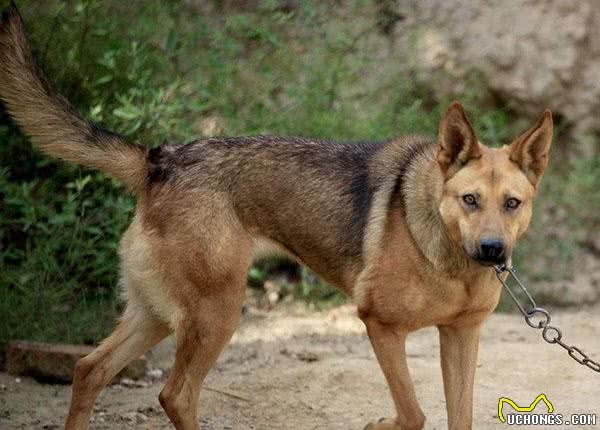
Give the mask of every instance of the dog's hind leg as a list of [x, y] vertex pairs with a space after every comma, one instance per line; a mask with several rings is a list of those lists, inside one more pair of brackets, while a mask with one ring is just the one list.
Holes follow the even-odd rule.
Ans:
[[168, 380], [159, 397], [160, 403], [177, 430], [200, 430], [197, 418], [197, 405], [201, 385], [208, 372], [217, 359], [223, 348], [229, 341], [238, 323], [241, 311], [240, 303], [231, 303], [223, 302], [221, 298], [215, 297], [206, 301], [196, 315], [187, 315], [176, 331], [176, 349], [175, 362]]
[[72, 397], [71, 404], [65, 427], [66, 430], [80, 430], [87, 429], [93, 406], [96, 398], [101, 391], [126, 364], [140, 356], [167, 336], [171, 331], [168, 325], [156, 319], [146, 310], [141, 308], [129, 307], [113, 333], [98, 346], [92, 353], [78, 361], [76, 365], [72, 390]]
[[177, 430], [200, 430], [197, 418], [197, 405], [201, 385], [208, 372], [217, 359], [223, 348], [229, 341], [239, 322], [244, 297], [245, 273], [243, 279], [238, 279], [238, 285], [234, 288], [223, 285], [223, 293], [207, 296], [197, 299], [185, 309], [175, 330], [176, 344], [175, 362], [167, 382], [159, 397], [160, 403]]
[[[182, 263], [171, 273], [170, 280], [174, 283], [172, 291], [177, 298], [177, 314], [171, 323], [175, 330], [176, 346], [175, 361], [166, 384], [159, 396], [160, 403], [177, 430], [200, 430], [197, 415], [198, 400], [202, 382], [233, 334], [239, 322], [245, 297], [247, 271], [252, 259], [251, 244], [243, 239], [243, 232], [231, 236], [236, 238], [235, 247], [229, 246], [234, 240], [224, 240], [221, 244], [215, 240], [212, 244], [212, 252], [205, 250], [191, 251], [188, 247], [178, 260]], [[230, 237], [229, 233], [212, 236], [219, 238]], [[186, 260], [186, 255], [194, 257]]]

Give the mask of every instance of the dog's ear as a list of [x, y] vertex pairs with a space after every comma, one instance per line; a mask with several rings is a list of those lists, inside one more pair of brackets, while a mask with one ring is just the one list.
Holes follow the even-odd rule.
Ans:
[[474, 131], [460, 103], [455, 101], [450, 106], [444, 115], [440, 123], [438, 148], [437, 155], [437, 161], [440, 166], [442, 171], [447, 178], [451, 177], [470, 160], [481, 157], [481, 150]]
[[526, 175], [530, 182], [536, 187], [548, 162], [548, 156], [553, 134], [553, 123], [551, 110], [546, 109], [535, 126], [531, 128], [516, 139], [509, 147], [510, 160], [516, 163]]

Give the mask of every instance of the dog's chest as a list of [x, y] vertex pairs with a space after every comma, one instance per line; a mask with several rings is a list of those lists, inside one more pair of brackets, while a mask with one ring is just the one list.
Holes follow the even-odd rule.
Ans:
[[435, 277], [431, 281], [424, 285], [428, 295], [436, 325], [466, 325], [479, 323], [491, 313], [497, 305], [500, 293], [500, 288], [491, 269], [489, 274], [485, 272], [460, 279], [444, 278], [436, 281]]
[[411, 271], [396, 272], [394, 276], [383, 274], [372, 278], [367, 287], [368, 293], [358, 308], [374, 315], [383, 322], [402, 325], [409, 329], [415, 329], [432, 325], [473, 324], [480, 322], [494, 309], [498, 302], [500, 289], [493, 277], [483, 276], [468, 280], [437, 276], [430, 273], [424, 273], [413, 266]]

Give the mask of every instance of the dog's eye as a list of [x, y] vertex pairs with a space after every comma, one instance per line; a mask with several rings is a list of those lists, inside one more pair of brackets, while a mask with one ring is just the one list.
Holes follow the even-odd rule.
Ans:
[[476, 206], [477, 204], [477, 197], [472, 194], [467, 194], [461, 197], [463, 198], [464, 203], [470, 206]]
[[505, 203], [505, 207], [508, 209], [514, 209], [518, 208], [521, 203], [521, 201], [515, 198], [508, 198]]

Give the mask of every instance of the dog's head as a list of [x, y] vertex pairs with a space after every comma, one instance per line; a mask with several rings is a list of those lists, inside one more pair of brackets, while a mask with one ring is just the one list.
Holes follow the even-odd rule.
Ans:
[[552, 113], [547, 109], [535, 125], [511, 143], [500, 148], [488, 148], [477, 140], [475, 133], [460, 104], [455, 101], [446, 112], [440, 124], [437, 160], [444, 177], [443, 192], [439, 211], [453, 241], [463, 249], [469, 257], [484, 265], [503, 264], [509, 260], [517, 240], [527, 230], [532, 214], [532, 203], [543, 172], [548, 162], [548, 155], [553, 133]]

